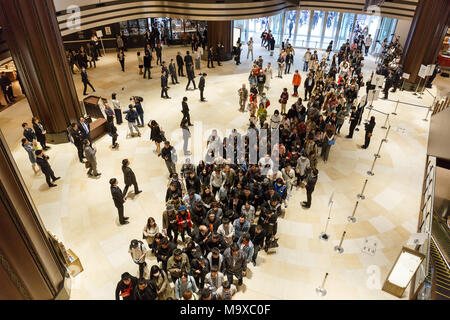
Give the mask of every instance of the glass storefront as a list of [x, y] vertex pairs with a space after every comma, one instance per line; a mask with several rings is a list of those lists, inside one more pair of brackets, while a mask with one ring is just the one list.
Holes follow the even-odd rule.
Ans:
[[325, 11], [313, 11], [313, 16], [311, 29], [309, 41], [309, 45], [308, 46], [312, 48], [318, 48], [320, 45], [322, 37], [323, 24], [325, 15]]
[[265, 30], [270, 30], [275, 38], [276, 42], [276, 47], [280, 47], [281, 41], [288, 39], [290, 43], [297, 47], [303, 47], [326, 49], [331, 41], [335, 42], [332, 50], [337, 51], [347, 40], [351, 41], [356, 36], [360, 34], [367, 36], [370, 34], [374, 40], [371, 52], [380, 48], [380, 44], [375, 41], [381, 42], [386, 38], [390, 42], [395, 31], [397, 19], [391, 18], [384, 18], [377, 16], [370, 15], [316, 10], [288, 10], [274, 16], [244, 20], [238, 20], [234, 21], [234, 27], [241, 29], [241, 41], [246, 42], [252, 36], [254, 41], [260, 40], [261, 33]]
[[311, 11], [309, 10], [301, 10], [299, 14], [299, 18], [298, 23], [296, 38], [295, 42], [294, 42], [296, 47], [306, 47], [307, 45], [308, 32], [309, 28]]
[[335, 40], [336, 31], [337, 31], [340, 14], [339, 12], [328, 12], [327, 20], [326, 21], [325, 28], [322, 45], [321, 48], [325, 50], [328, 46], [330, 42]]
[[290, 44], [291, 43], [293, 42], [294, 32], [297, 15], [297, 10], [293, 10], [291, 11], [287, 11], [286, 14], [285, 19], [284, 35], [284, 39], [289, 39]]

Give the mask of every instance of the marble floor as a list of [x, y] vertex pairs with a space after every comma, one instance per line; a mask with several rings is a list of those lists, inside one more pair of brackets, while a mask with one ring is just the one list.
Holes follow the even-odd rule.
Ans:
[[[381, 156], [374, 169], [375, 176], [367, 178], [366, 200], [360, 202], [356, 213], [357, 221], [354, 225], [346, 222], [351, 213], [381, 140], [387, 132], [381, 128], [386, 118], [379, 111], [389, 113], [394, 110], [395, 102], [380, 100], [374, 102], [377, 123], [370, 146], [366, 151], [357, 147], [363, 143], [363, 130], [355, 133], [353, 140], [343, 139], [349, 128], [346, 121], [326, 164], [319, 160], [319, 179], [313, 196], [312, 207], [308, 210], [301, 209], [300, 202], [306, 198], [304, 189], [294, 192], [284, 218], [279, 220], [278, 234], [280, 246], [274, 254], [259, 253], [257, 267], [250, 266], [248, 275], [235, 299], [318, 299], [314, 289], [320, 285], [327, 271], [329, 275], [326, 285], [328, 293], [323, 299], [398, 299], [380, 289], [401, 248], [416, 229], [425, 161], [429, 123], [422, 120], [428, 112], [426, 108], [403, 104], [398, 105], [397, 115], [388, 117], [391, 128], [387, 144], [382, 145]], [[102, 176], [97, 179], [88, 178], [84, 166], [79, 163], [75, 147], [70, 144], [55, 145], [48, 151], [55, 174], [62, 177], [57, 187], [49, 191], [43, 176], [34, 176], [26, 154], [19, 144], [22, 133], [21, 123], [32, 118], [26, 99], [0, 113], [0, 128], [5, 136], [22, 175], [47, 229], [55, 234], [80, 257], [85, 270], [73, 279], [71, 299], [114, 299], [115, 286], [122, 272], [138, 273], [137, 267], [132, 261], [127, 251], [131, 239], [141, 239], [142, 230], [149, 216], [154, 217], [160, 226], [168, 175], [165, 163], [152, 152], [156, 148], [149, 140], [149, 128], [145, 128], [141, 138], [127, 138], [125, 123], [118, 127], [120, 149], [111, 150], [111, 140], [107, 135], [96, 141], [98, 166]], [[199, 162], [207, 138], [213, 128], [218, 129], [221, 136], [234, 128], [245, 131], [249, 116], [239, 112], [237, 89], [246, 82], [250, 65], [244, 48], [241, 65], [237, 66], [230, 61], [213, 69], [206, 69], [206, 63], [202, 61], [202, 71], [207, 72], [205, 96], [208, 101], [200, 104], [198, 91], [185, 91], [186, 78], [180, 78], [181, 85], [171, 85], [169, 92], [170, 100], [160, 99], [159, 67], [153, 69], [153, 80], [143, 80], [138, 74], [136, 52], [127, 52], [126, 73], [122, 72], [114, 54], [109, 53], [98, 62], [96, 69], [89, 69], [88, 73], [98, 95], [110, 99], [112, 92], [116, 92], [123, 106], [127, 106], [130, 95], [138, 95], [144, 97], [145, 121], [157, 119], [178, 151], [182, 149], [182, 135], [178, 126], [181, 119], [181, 98], [187, 95], [194, 125], [192, 132], [192, 161]], [[133, 192], [125, 205], [125, 214], [130, 217], [130, 225], [119, 226], [116, 210], [111, 199], [108, 182], [111, 177], [117, 177], [122, 184], [121, 161], [124, 157], [129, 159], [143, 193], [134, 197]], [[283, 86], [291, 90], [292, 73], [282, 79], [272, 78], [269, 97], [273, 101], [268, 113], [273, 113]], [[390, 93], [390, 99], [429, 107], [433, 100], [432, 95], [426, 91], [421, 100], [406, 92]], [[329, 211], [327, 204], [332, 192], [334, 197], [329, 228], [330, 239], [327, 243], [319, 240], [319, 234], [324, 230]], [[165, 61], [189, 47], [164, 49]], [[276, 57], [270, 57], [267, 51], [257, 48], [254, 55], [263, 55], [264, 62], [276, 63]], [[341, 255], [333, 250], [345, 229], [346, 235], [343, 245], [344, 251]], [[362, 251], [367, 239], [376, 249], [375, 255], [370, 255]], [[297, 50], [294, 69], [301, 69], [303, 50]], [[74, 78], [79, 97], [83, 97], [80, 75], [76, 74]], [[366, 60], [365, 73], [370, 74], [374, 67], [373, 57]], [[156, 261], [153, 257], [147, 256], [150, 267]], [[184, 158], [179, 154], [178, 169]], [[436, 87], [429, 91], [436, 95]]]

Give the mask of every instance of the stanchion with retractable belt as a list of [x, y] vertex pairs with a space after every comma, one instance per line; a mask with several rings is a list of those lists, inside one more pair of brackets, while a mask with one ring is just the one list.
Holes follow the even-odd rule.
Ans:
[[359, 201], [356, 201], [355, 206], [353, 210], [352, 215], [347, 217], [348, 222], [356, 223], [354, 222], [356, 222], [356, 218], [355, 216], [357, 208], [359, 204]]
[[325, 296], [327, 294], [327, 290], [325, 289], [325, 285], [328, 275], [328, 271], [325, 275], [322, 283], [321, 286], [317, 287], [316, 290], [317, 295], [321, 296]]
[[383, 126], [380, 127], [383, 129], [387, 129], [387, 128], [386, 126], [389, 120], [389, 115], [391, 114], [387, 113], [386, 116], [385, 122], [384, 122]]
[[397, 112], [396, 114], [398, 106], [400, 102], [399, 99], [398, 99], [396, 104], [394, 112], [390, 113], [393, 115], [397, 115]]
[[346, 234], [346, 231], [344, 231], [340, 240], [339, 245], [336, 245], [334, 248], [334, 250], [338, 253], [342, 254], [344, 251], [344, 250], [342, 246], [343, 241]]
[[320, 239], [324, 241], [328, 241], [329, 237], [330, 236], [326, 233], [327, 231], [327, 227], [328, 229], [329, 222], [331, 219], [331, 212], [334, 201], [333, 200], [334, 192], [333, 192], [330, 197], [329, 202], [329, 213], [326, 224], [325, 230], [319, 235], [319, 239]]
[[368, 180], [369, 179], [366, 179], [363, 186], [361, 193], [357, 194], [357, 198], [363, 200], [365, 199], [364, 193]]
[[388, 141], [388, 140], [387, 138], [391, 128], [391, 126], [389, 125], [387, 130], [386, 133], [385, 137], [381, 140], [385, 143], [389, 142]]

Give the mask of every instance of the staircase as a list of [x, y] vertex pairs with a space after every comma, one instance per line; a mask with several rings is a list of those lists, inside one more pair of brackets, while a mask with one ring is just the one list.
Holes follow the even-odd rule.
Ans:
[[442, 256], [440, 251], [433, 238], [430, 244], [430, 255], [433, 266], [433, 274], [432, 285], [431, 300], [450, 300], [450, 270], [447, 262]]

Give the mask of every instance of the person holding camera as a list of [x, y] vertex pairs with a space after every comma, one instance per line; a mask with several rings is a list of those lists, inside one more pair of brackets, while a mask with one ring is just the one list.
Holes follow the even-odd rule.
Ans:
[[139, 118], [138, 114], [132, 105], [130, 103], [129, 108], [130, 109], [125, 111], [122, 113], [126, 114], [125, 118], [128, 122], [128, 126], [130, 131], [131, 136], [134, 137], [134, 133], [133, 128], [136, 130], [139, 137], [141, 136], [141, 134], [136, 123], [138, 116]]
[[60, 179], [60, 177], [56, 177], [49, 163], [48, 162], [49, 158], [48, 156], [44, 154], [42, 150], [36, 150], [35, 152], [36, 158], [36, 162], [39, 166], [41, 169], [42, 173], [44, 173], [46, 180], [47, 184], [51, 187], [56, 187], [57, 185], [51, 182], [54, 182]]

